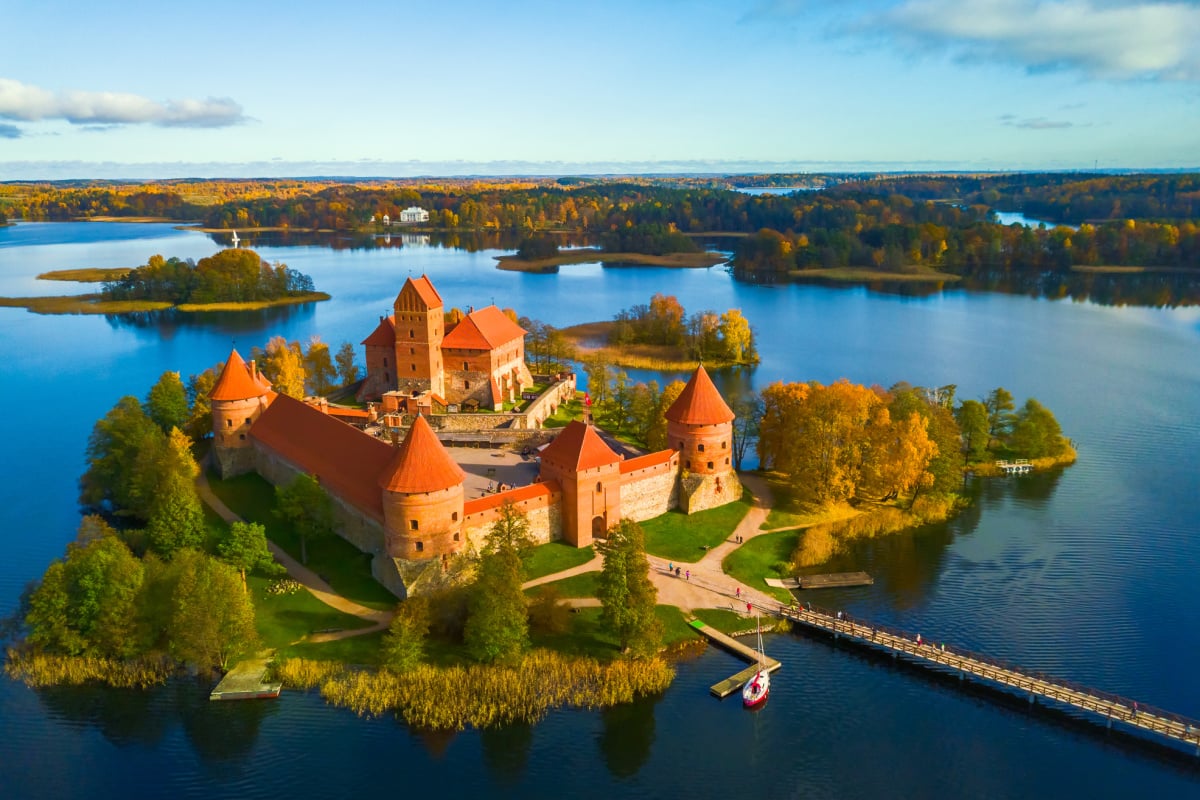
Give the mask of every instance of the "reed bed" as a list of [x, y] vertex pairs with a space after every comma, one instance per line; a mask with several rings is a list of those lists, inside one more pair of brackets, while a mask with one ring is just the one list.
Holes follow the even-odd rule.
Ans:
[[370, 717], [395, 712], [413, 727], [436, 730], [460, 730], [467, 727], [484, 728], [515, 723], [534, 723], [554, 708], [602, 708], [632, 701], [636, 697], [663, 692], [673, 680], [674, 670], [662, 659], [622, 659], [603, 664], [591, 658], [572, 657], [537, 649], [525, 655], [518, 663], [509, 666], [483, 665], [440, 667], [424, 664], [407, 673], [351, 671], [331, 665], [293, 664], [294, 659], [280, 665], [278, 673], [287, 685], [318, 686], [326, 701]]
[[90, 656], [72, 656], [18, 651], [10, 648], [7, 652], [6, 675], [33, 688], [53, 686], [76, 686], [88, 684], [97, 684], [120, 688], [133, 688], [144, 689], [164, 683], [173, 670], [170, 662], [164, 659], [140, 659], [124, 660]]

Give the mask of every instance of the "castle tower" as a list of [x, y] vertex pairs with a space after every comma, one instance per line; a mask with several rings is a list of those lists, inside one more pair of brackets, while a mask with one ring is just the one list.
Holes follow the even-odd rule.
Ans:
[[214, 441], [213, 451], [219, 474], [224, 478], [251, 471], [254, 467], [254, 454], [248, 434], [251, 426], [268, 406], [274, 396], [270, 383], [258, 372], [254, 362], [246, 363], [235, 348], [231, 353], [210, 395]]
[[620, 457], [610, 449], [591, 426], [573, 420], [541, 453], [540, 480], [557, 480], [562, 488], [562, 528], [564, 542], [577, 547], [590, 546], [595, 538], [605, 538], [609, 528], [621, 520], [620, 487]]
[[383, 493], [386, 550], [390, 557], [408, 560], [423, 560], [458, 552], [465, 546], [461, 535], [464, 501], [464, 472], [452, 459], [424, 417], [417, 416], [405, 439], [378, 481]]
[[444, 336], [444, 318], [443, 301], [427, 277], [423, 275], [417, 279], [408, 278], [394, 302], [394, 372], [396, 381], [393, 388], [408, 392], [428, 390], [445, 398], [444, 376], [441, 349]]
[[680, 453], [681, 479], [680, 506], [687, 514], [725, 504], [741, 496], [741, 487], [732, 466], [732, 422], [735, 417], [701, 364], [697, 369], [678, 398], [665, 413], [669, 446]]

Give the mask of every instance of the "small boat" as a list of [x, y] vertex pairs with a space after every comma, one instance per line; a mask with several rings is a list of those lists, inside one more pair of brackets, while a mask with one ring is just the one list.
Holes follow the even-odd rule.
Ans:
[[761, 621], [757, 628], [757, 650], [759, 658], [758, 664], [759, 668], [753, 677], [744, 686], [742, 692], [743, 704], [745, 708], [754, 708], [764, 704], [768, 697], [770, 686], [770, 676], [765, 664], [765, 654], [762, 641], [761, 630]]

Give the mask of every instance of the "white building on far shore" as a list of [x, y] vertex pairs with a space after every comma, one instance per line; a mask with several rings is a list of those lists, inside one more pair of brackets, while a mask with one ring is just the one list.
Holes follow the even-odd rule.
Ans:
[[400, 212], [399, 221], [400, 224], [405, 224], [424, 223], [428, 222], [430, 217], [429, 212], [421, 208], [412, 206], [405, 209]]

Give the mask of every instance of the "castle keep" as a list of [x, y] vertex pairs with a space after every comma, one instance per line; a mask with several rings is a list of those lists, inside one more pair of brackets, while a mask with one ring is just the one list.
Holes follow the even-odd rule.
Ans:
[[[371, 555], [374, 577], [399, 597], [421, 592], [426, 584], [439, 579], [454, 554], [479, 550], [506, 503], [525, 517], [536, 543], [558, 540], [585, 548], [623, 519], [646, 520], [678, 507], [689, 514], [738, 499], [742, 490], [731, 465], [733, 414], [701, 366], [666, 413], [670, 449], [630, 458], [616, 454], [590, 424], [571, 421], [543, 451], [535, 483], [467, 500], [463, 473], [424, 416], [417, 414], [398, 447], [331, 416], [328, 404], [311, 404], [274, 392], [269, 382], [233, 350], [211, 394], [215, 463], [223, 478], [253, 470], [277, 486], [302, 473], [313, 475], [334, 501], [338, 533]], [[390, 316], [365, 341], [369, 370], [365, 387], [457, 397], [505, 397], [532, 383], [524, 358], [524, 332], [493, 306], [469, 315], [443, 336], [442, 301], [427, 278], [406, 281]], [[451, 355], [465, 367], [461, 370], [444, 368]]]

